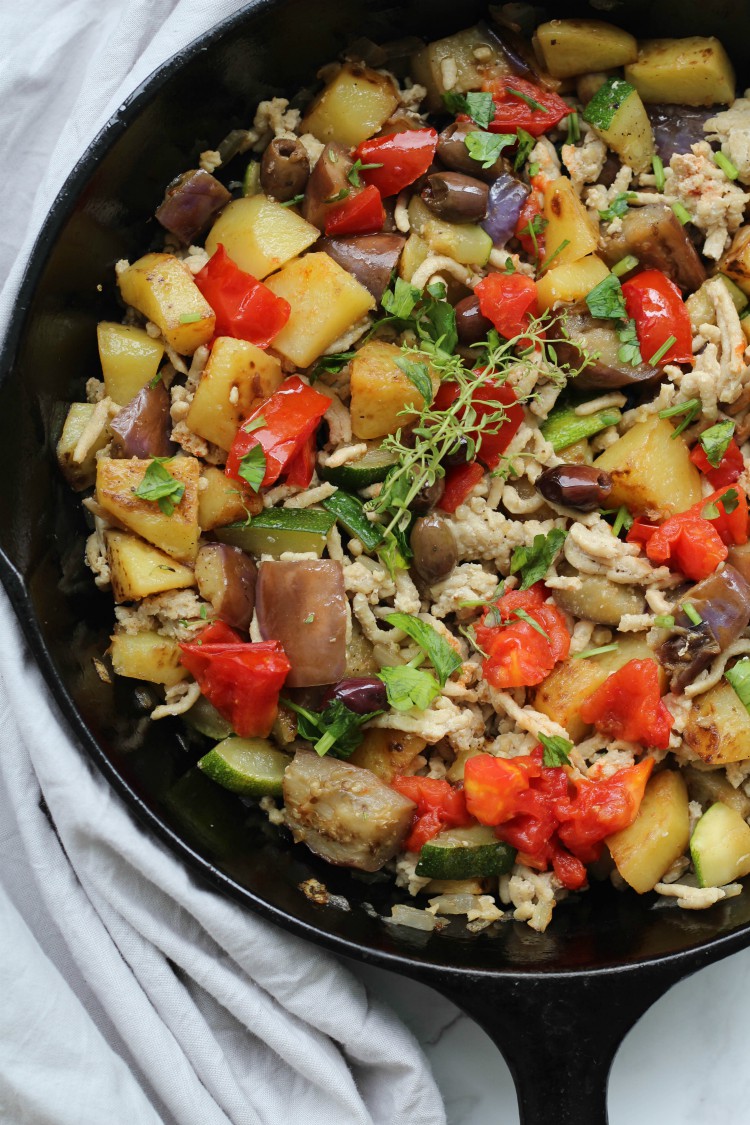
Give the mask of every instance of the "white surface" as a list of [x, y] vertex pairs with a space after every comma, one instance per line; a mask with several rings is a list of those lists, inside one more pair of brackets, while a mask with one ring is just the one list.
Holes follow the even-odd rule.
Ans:
[[[254, 1109], [237, 1110], [241, 1096], [256, 1102], [262, 1075], [273, 1074], [280, 1103], [255, 1105], [262, 1120], [348, 1123], [368, 1119], [347, 1076], [344, 1054], [324, 1035], [343, 1013], [357, 1013], [346, 1040], [350, 1055], [362, 1051], [369, 1065], [356, 1068], [361, 1092], [372, 1107], [377, 1079], [387, 1072], [398, 1104], [378, 1109], [375, 1121], [438, 1124], [441, 1118], [408, 1039], [324, 958], [194, 887], [158, 845], [128, 828], [111, 851], [102, 846], [123, 811], [74, 750], [61, 770], [49, 748], [59, 746], [56, 719], [38, 708], [34, 672], [21, 669], [6, 641], [3, 653], [19, 683], [0, 709], [0, 854], [4, 881], [23, 918], [0, 892], [0, 1120], [11, 1125], [51, 1123], [150, 1125], [150, 1121], [256, 1120]], [[132, 84], [152, 68], [156, 51], [169, 52], [236, 3], [179, 3], [179, 16], [160, 28], [175, 0], [106, 0], [39, 0], [23, 7], [4, 0], [0, 12], [4, 59], [0, 77], [0, 135], [5, 173], [4, 222], [0, 231], [0, 278], [15, 257], [37, 184], [57, 185], [84, 146], [99, 105], [116, 98], [121, 75], [133, 70]], [[630, 1035], [614, 1065], [610, 1095], [611, 1125], [743, 1125], [750, 1120], [750, 1075], [745, 1058], [750, 1029], [750, 951], [703, 971], [661, 1000]], [[375, 969], [349, 965], [377, 996], [390, 1002], [424, 1046], [444, 1097], [450, 1125], [516, 1125], [518, 1116], [509, 1073], [488, 1038], [450, 1004], [423, 986]], [[301, 1013], [290, 1022], [297, 1040], [296, 1060], [312, 1057], [349, 1101], [329, 1102], [321, 1116], [304, 1081], [291, 1085], [289, 1071], [278, 1069], [290, 1042], [259, 1045], [286, 1023], [273, 994]], [[23, 732], [48, 789], [48, 801], [84, 885], [76, 880], [38, 804], [37, 783], [8, 716], [26, 711]], [[27, 1114], [3, 1106], [9, 1074], [37, 1099]], [[318, 1002], [288, 986], [300, 964], [312, 974]], [[189, 962], [188, 978], [164, 973], [164, 953]], [[94, 821], [74, 815], [82, 793], [96, 799]], [[304, 1023], [326, 991], [322, 1032]], [[393, 1086], [394, 1059], [412, 1063], [411, 1071]], [[82, 89], [86, 113], [63, 128]], [[152, 1110], [130, 1075], [134, 1070], [150, 1094]], [[114, 870], [121, 874], [116, 902], [109, 889]], [[256, 1027], [257, 1040], [242, 1032], [242, 1020]], [[220, 1092], [222, 1109], [214, 1112], [209, 1103]], [[10, 804], [25, 820], [19, 833]], [[140, 910], [145, 887], [151, 906]]]

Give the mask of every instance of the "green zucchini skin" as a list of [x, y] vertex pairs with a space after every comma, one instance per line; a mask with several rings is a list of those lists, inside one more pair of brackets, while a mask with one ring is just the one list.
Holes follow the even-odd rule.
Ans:
[[605, 131], [610, 128], [615, 116], [625, 101], [636, 92], [635, 87], [620, 77], [610, 77], [594, 95], [585, 108], [583, 114], [584, 120], [597, 128]]
[[359, 460], [334, 467], [319, 465], [317, 470], [320, 479], [334, 484], [348, 491], [352, 492], [376, 483], [381, 483], [397, 462], [397, 457], [386, 450], [376, 449], [368, 452]]
[[416, 870], [416, 875], [437, 879], [455, 880], [498, 876], [510, 872], [515, 862], [516, 850], [496, 838], [492, 829], [481, 825], [464, 829], [451, 829], [430, 840], [422, 847]]

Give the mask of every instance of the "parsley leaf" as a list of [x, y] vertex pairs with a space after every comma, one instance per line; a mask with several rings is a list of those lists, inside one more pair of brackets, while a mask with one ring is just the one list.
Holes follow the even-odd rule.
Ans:
[[627, 319], [627, 312], [620, 282], [613, 274], [609, 274], [589, 292], [586, 298], [586, 303], [592, 316], [601, 319]]
[[404, 373], [420, 394], [425, 404], [431, 404], [434, 397], [433, 386], [428, 367], [426, 363], [414, 361], [403, 355], [395, 360], [396, 366]]
[[701, 512], [702, 518], [709, 520], [716, 519], [722, 514], [717, 504], [721, 503], [724, 509], [724, 513], [729, 515], [736, 510], [739, 502], [737, 490], [733, 488], [726, 492], [716, 500], [705, 505]]
[[617, 327], [617, 334], [622, 346], [618, 350], [618, 357], [622, 363], [628, 363], [637, 368], [642, 362], [642, 357], [635, 322], [631, 317]]
[[421, 291], [398, 276], [395, 281], [393, 291], [385, 290], [381, 302], [383, 309], [391, 315], [400, 319], [408, 319], [421, 297]]
[[465, 144], [470, 157], [480, 163], [483, 169], [488, 169], [492, 167], [505, 147], [514, 143], [516, 139], [515, 134], [501, 134], [479, 131], [473, 131], [466, 135]]
[[160, 509], [164, 515], [172, 516], [176, 505], [180, 503], [185, 491], [185, 485], [171, 476], [164, 466], [164, 462], [172, 459], [164, 457], [152, 459], [146, 470], [141, 482], [134, 491], [135, 495], [141, 499], [158, 503]]
[[532, 97], [516, 89], [506, 86], [506, 93], [524, 102], [530, 109], [548, 114], [550, 110]]
[[572, 742], [560, 736], [547, 736], [540, 733], [538, 737], [543, 749], [543, 766], [550, 768], [559, 767], [570, 764], [569, 759], [569, 753], [573, 746]]
[[388, 571], [392, 580], [397, 570], [407, 570], [412, 554], [405, 539], [402, 544], [396, 527], [387, 533], [377, 551], [378, 557]]
[[726, 420], [714, 425], [704, 431], [699, 437], [699, 441], [711, 466], [717, 468], [726, 452], [733, 435], [735, 426], [734, 422]]
[[245, 480], [251, 489], [256, 492], [260, 490], [266, 471], [266, 457], [262, 445], [256, 444], [241, 458], [238, 469], [238, 475]]
[[342, 187], [336, 194], [322, 201], [326, 204], [330, 204], [338, 202], [347, 198], [350, 194], [350, 188]]
[[602, 221], [610, 221], [616, 218], [620, 218], [624, 216], [628, 209], [631, 201], [636, 198], [636, 193], [627, 191], [618, 193], [607, 209], [598, 212]]
[[442, 636], [428, 623], [404, 613], [395, 612], [387, 616], [386, 622], [394, 627], [399, 628], [414, 640], [425, 653], [433, 666], [441, 685], [444, 686], [447, 680], [462, 664], [461, 658]]
[[354, 188], [360, 188], [362, 185], [359, 173], [364, 170], [376, 169], [383, 167], [383, 162], [367, 163], [363, 163], [358, 157], [347, 174], [347, 178]]
[[520, 591], [525, 590], [544, 577], [566, 538], [567, 532], [558, 528], [553, 528], [546, 536], [541, 534], [536, 535], [531, 546], [522, 546], [515, 549], [511, 559], [510, 574], [521, 572], [522, 580]]
[[518, 171], [527, 160], [536, 144], [536, 138], [523, 129], [519, 128], [516, 132], [518, 146], [514, 162], [514, 170]]
[[298, 733], [301, 738], [313, 743], [317, 753], [322, 756], [331, 751], [335, 757], [348, 758], [361, 743], [363, 736], [361, 726], [383, 712], [378, 710], [361, 716], [350, 710], [340, 699], [334, 698], [322, 712], [314, 712], [300, 706], [288, 699], [283, 699], [283, 703], [298, 715]]
[[289, 207], [296, 206], [302, 202], [304, 198], [304, 194], [302, 193], [294, 196], [288, 200], [281, 203], [281, 207]]
[[385, 685], [389, 704], [398, 711], [406, 711], [414, 707], [424, 711], [440, 693], [440, 685], [431, 673], [408, 664], [403, 666], [385, 667], [380, 670], [379, 677]]
[[456, 114], [466, 114], [478, 125], [483, 129], [487, 128], [494, 118], [495, 110], [492, 94], [488, 92], [470, 92], [464, 95], [449, 91], [443, 95], [443, 100], [449, 112]]
[[546, 639], [550, 642], [550, 637], [541, 625], [528, 612], [520, 608], [511, 610], [511, 614], [527, 624]]

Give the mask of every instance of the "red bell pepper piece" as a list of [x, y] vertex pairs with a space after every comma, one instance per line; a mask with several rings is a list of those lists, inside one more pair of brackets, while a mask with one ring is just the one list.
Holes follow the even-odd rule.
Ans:
[[496, 113], [488, 127], [489, 131], [497, 133], [509, 133], [521, 128], [536, 138], [556, 125], [572, 111], [563, 99], [553, 92], [544, 89], [525, 79], [513, 77], [490, 79], [484, 83], [483, 89], [492, 93]]
[[658, 666], [655, 660], [646, 659], [630, 661], [606, 679], [581, 706], [580, 715], [583, 722], [595, 725], [598, 730], [610, 738], [636, 742], [662, 749], [667, 748], [674, 718], [661, 700]]
[[490, 273], [477, 284], [474, 291], [479, 300], [480, 310], [483, 316], [490, 320], [499, 333], [507, 339], [512, 339], [523, 334], [528, 329], [532, 319], [539, 315], [536, 284], [530, 277], [517, 273], [512, 274]]
[[629, 530], [626, 535], [626, 542], [644, 544], [648, 543], [651, 537], [658, 529], [658, 525], [651, 523], [643, 517], [640, 516], [635, 518]]
[[717, 530], [709, 521], [698, 516], [693, 518], [686, 512], [665, 521], [650, 537], [646, 545], [647, 558], [658, 564], [667, 564], [671, 569], [680, 571], [693, 580], [698, 581], [713, 573], [720, 562], [726, 559], [728, 552]]
[[[488, 428], [482, 431], [480, 441], [478, 432], [472, 431], [468, 435], [478, 442], [477, 457], [488, 469], [496, 468], [502, 456], [520, 427], [524, 417], [523, 408], [518, 402], [514, 389], [506, 384], [499, 384], [489, 379], [478, 385], [472, 393], [471, 404], [477, 416], [482, 418], [495, 413], [502, 408], [506, 419], [499, 423], [488, 423]], [[457, 383], [443, 382], [438, 389], [434, 404], [436, 409], [442, 411], [449, 409], [459, 395]], [[464, 411], [459, 411], [458, 417], [463, 419]], [[445, 505], [442, 501], [441, 505], [446, 511]]]
[[279, 692], [291, 668], [280, 641], [269, 641], [257, 643], [243, 642], [239, 634], [222, 623], [215, 623], [202, 632], [194, 643], [181, 643], [181, 662], [195, 678], [203, 694], [241, 737], [266, 737], [270, 732], [277, 714]]
[[432, 128], [422, 128], [395, 133], [366, 140], [359, 145], [354, 154], [363, 164], [379, 164], [383, 166], [362, 170], [361, 176], [365, 183], [376, 188], [383, 197], [395, 195], [426, 173], [433, 161], [438, 139], [437, 131]]
[[[268, 487], [276, 481], [314, 433], [331, 400], [303, 382], [297, 375], [286, 379], [280, 388], [256, 409], [237, 431], [226, 463], [225, 474], [233, 480], [242, 481], [239, 472], [242, 460], [258, 444], [263, 448], [266, 460], [266, 467], [261, 487]], [[261, 419], [264, 423], [255, 430], [252, 425]]]
[[454, 466], [447, 468], [445, 476], [445, 488], [438, 505], [445, 512], [454, 513], [460, 505], [464, 503], [470, 492], [483, 477], [485, 470], [477, 461], [472, 461], [462, 465]]
[[467, 809], [464, 792], [451, 786], [449, 782], [443, 780], [423, 777], [398, 775], [394, 778], [391, 784], [399, 793], [415, 802], [417, 808], [411, 833], [405, 842], [405, 850], [418, 852], [425, 842], [437, 835], [445, 827], [459, 827], [472, 823], [472, 818]]
[[311, 482], [315, 467], [315, 460], [316, 444], [314, 433], [292, 458], [287, 465], [286, 478], [286, 483], [302, 488], [308, 488]]
[[[534, 190], [527, 198], [519, 214], [514, 233], [526, 253], [541, 260], [545, 252], [545, 241], [543, 223], [538, 223], [534, 227], [535, 221], [542, 216], [542, 208], [539, 193]], [[536, 231], [532, 237], [532, 228]]]
[[[718, 516], [709, 515], [705, 516], [718, 533], [725, 546], [742, 545], [748, 541], [748, 503], [746, 494], [741, 488], [719, 488], [694, 507], [691, 512], [707, 513], [714, 504], [719, 512]], [[728, 513], [726, 507], [729, 501], [726, 497], [727, 491], [736, 493], [736, 506]]]
[[376, 187], [369, 185], [356, 193], [352, 192], [346, 199], [330, 208], [325, 218], [325, 235], [330, 236], [344, 236], [376, 233], [381, 230], [385, 221], [385, 212], [380, 194]]
[[734, 438], [732, 437], [721, 460], [716, 467], [711, 464], [702, 445], [698, 441], [692, 449], [690, 455], [690, 460], [706, 477], [715, 489], [721, 489], [733, 484], [738, 480], [744, 469], [744, 458]]
[[661, 365], [672, 363], [692, 364], [692, 330], [688, 313], [679, 288], [659, 270], [652, 269], [641, 272], [622, 284], [622, 290], [628, 315], [634, 319], [643, 359], [648, 364], [670, 337], [675, 336], [675, 341], [657, 362]]
[[[525, 592], [513, 591], [497, 600], [483, 615], [475, 630], [477, 645], [488, 655], [483, 662], [483, 673], [486, 680], [497, 689], [534, 685], [542, 682], [557, 663], [569, 654], [570, 638], [562, 611], [544, 601], [545, 593], [542, 583], [537, 583]], [[529, 622], [530, 617], [537, 627]]]
[[195, 277], [195, 282], [216, 316], [215, 336], [227, 336], [248, 341], [262, 348], [266, 348], [288, 321], [291, 309], [287, 300], [277, 296], [261, 282], [239, 268], [226, 253], [223, 245], [219, 244], [209, 261]]

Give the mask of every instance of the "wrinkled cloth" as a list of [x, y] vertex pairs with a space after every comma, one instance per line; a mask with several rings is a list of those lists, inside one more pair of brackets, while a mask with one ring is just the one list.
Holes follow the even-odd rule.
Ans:
[[[0, 1121], [13, 1125], [146, 1125], [165, 1121], [187, 1125], [277, 1125], [281, 1121], [314, 1125], [441, 1125], [446, 1117], [433, 1079], [414, 1037], [334, 958], [276, 928], [199, 883], [157, 839], [144, 831], [73, 741], [26, 649], [4, 592], [0, 591], [0, 1034]], [[33, 240], [58, 189], [89, 141], [123, 99], [155, 66], [240, 5], [230, 0], [39, 0], [33, 5], [5, 5], [0, 17], [4, 56], [0, 77], [0, 142], [4, 147], [4, 219], [0, 233], [0, 332], [12, 314], [17, 286]]]

